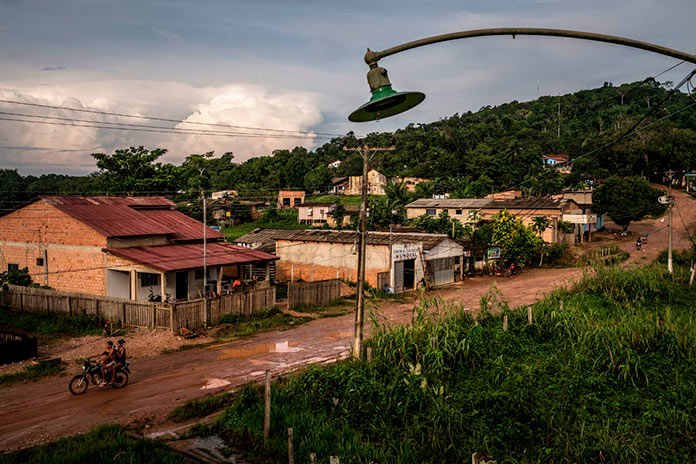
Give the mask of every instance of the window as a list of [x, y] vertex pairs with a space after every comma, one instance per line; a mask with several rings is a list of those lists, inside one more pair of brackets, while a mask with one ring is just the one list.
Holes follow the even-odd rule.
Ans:
[[455, 211], [455, 215], [462, 215], [462, 209], [456, 209]]
[[282, 205], [285, 207], [289, 207], [291, 205], [290, 198], [283, 198], [282, 201]]
[[19, 269], [19, 265], [17, 264], [12, 263], [8, 263], [8, 271], [18, 271]]
[[140, 273], [141, 288], [142, 287], [160, 286], [160, 275], [153, 273]]
[[323, 216], [324, 214], [324, 209], [320, 209], [320, 216]]
[[435, 216], [436, 214], [436, 209], [426, 209], [426, 214], [430, 216]]
[[203, 269], [196, 269], [194, 272], [194, 278], [197, 280], [202, 280], [203, 278]]
[[294, 198], [294, 206], [299, 206], [301, 203], [301, 198]]
[[43, 266], [44, 264], [44, 259], [41, 257], [37, 258], [36, 259], [36, 265], [39, 266]]

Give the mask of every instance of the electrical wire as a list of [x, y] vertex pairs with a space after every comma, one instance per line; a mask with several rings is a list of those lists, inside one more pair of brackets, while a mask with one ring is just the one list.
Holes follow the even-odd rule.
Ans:
[[[33, 103], [10, 100], [0, 99], [0, 103], [12, 104], [69, 111], [103, 115], [114, 116], [138, 119], [166, 122], [171, 122], [179, 124], [185, 124], [209, 126], [232, 128], [236, 129], [259, 130], [272, 132], [301, 134], [310, 135], [315, 133], [309, 131], [288, 130], [226, 124], [216, 123], [208, 123], [182, 120], [158, 117], [129, 114], [79, 108]], [[322, 135], [334, 137], [343, 137], [340, 135], [325, 133], [316, 133], [318, 135]]]

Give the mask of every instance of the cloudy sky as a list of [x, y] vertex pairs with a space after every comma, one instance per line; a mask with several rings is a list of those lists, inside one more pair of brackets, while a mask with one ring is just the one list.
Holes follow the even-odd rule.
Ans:
[[[693, 0], [539, 0], [535, 1], [489, 0], [316, 1], [50, 0], [0, 0], [0, 100], [6, 100], [219, 125], [191, 125], [5, 103], [0, 105], [0, 168], [15, 168], [26, 175], [53, 172], [81, 174], [95, 170], [90, 153], [134, 145], [168, 148], [166, 161], [179, 162], [188, 154], [214, 150], [218, 155], [231, 150], [238, 161], [299, 145], [310, 148], [325, 142], [327, 136], [353, 130], [359, 134], [398, 128], [513, 100], [521, 101], [600, 86], [607, 80], [617, 84], [656, 75], [679, 61], [655, 54], [614, 45], [557, 38], [485, 37], [433, 45], [382, 59], [396, 90], [421, 90], [428, 96], [422, 105], [399, 116], [375, 123], [351, 124], [346, 116], [369, 97], [363, 56], [367, 46], [377, 51], [411, 40], [447, 32], [488, 27], [545, 27], [583, 30], [623, 36], [696, 53], [696, 8]], [[190, 133], [123, 131], [104, 128], [113, 122], [190, 129]], [[685, 63], [657, 79], [678, 81], [694, 67]], [[192, 129], [233, 133], [217, 136]], [[290, 138], [291, 131], [303, 131], [302, 138]], [[6, 119], [41, 121], [45, 124], [11, 121]], [[253, 127], [242, 129], [221, 126]]]

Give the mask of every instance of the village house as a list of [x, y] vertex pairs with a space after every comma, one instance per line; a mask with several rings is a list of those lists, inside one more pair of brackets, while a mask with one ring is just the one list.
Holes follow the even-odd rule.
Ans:
[[450, 217], [459, 221], [463, 224], [472, 224], [479, 220], [486, 220], [503, 210], [507, 210], [512, 214], [522, 219], [525, 225], [532, 225], [535, 217], [545, 217], [549, 219], [550, 225], [542, 234], [542, 239], [548, 243], [558, 243], [562, 241], [562, 236], [558, 229], [559, 222], [566, 220], [569, 215], [582, 215], [582, 208], [573, 200], [545, 198], [509, 199], [495, 199], [480, 198], [476, 199], [420, 199], [406, 205], [408, 219], [416, 218], [423, 215], [438, 216], [441, 212], [446, 211]]
[[278, 198], [277, 205], [278, 209], [284, 209], [295, 208], [304, 203], [305, 199], [305, 191], [292, 191], [280, 190], [278, 194]]
[[[174, 203], [162, 197], [76, 197], [43, 196], [17, 209], [0, 214], [0, 265], [2, 269], [21, 269], [26, 267], [35, 282], [59, 290], [144, 300], [151, 294], [174, 300], [198, 299], [203, 293], [203, 224], [175, 210]], [[265, 280], [269, 279], [270, 264], [277, 258], [269, 254], [225, 243], [220, 232], [208, 227], [206, 233], [208, 241], [206, 254], [209, 286], [207, 290], [219, 293], [222, 286], [230, 280], [247, 277], [252, 267], [265, 269]]]
[[403, 183], [405, 187], [409, 193], [414, 193], [416, 190], [416, 186], [421, 183], [429, 183], [433, 180], [416, 177], [396, 177], [394, 180], [398, 183]]
[[335, 208], [336, 203], [327, 203], [316, 202], [312, 203], [304, 203], [298, 207], [298, 223], [316, 226], [321, 226], [326, 223], [330, 216], [330, 212]]
[[329, 188], [328, 193], [332, 195], [344, 195], [346, 188], [348, 185], [348, 177], [332, 177], [332, 184]]
[[591, 241], [591, 233], [603, 229], [604, 215], [594, 213], [592, 205], [592, 189], [585, 190], [565, 191], [552, 197], [556, 198], [575, 201], [582, 210], [582, 214], [564, 215], [562, 220], [574, 224], [576, 238], [576, 242]]
[[265, 214], [261, 209], [267, 204], [262, 201], [234, 200], [221, 200], [213, 202], [209, 208], [211, 216], [216, 223], [220, 225], [233, 225], [260, 219]]
[[[448, 284], [460, 278], [462, 273], [461, 262], [463, 247], [445, 235], [421, 233], [368, 232], [366, 267], [366, 280], [372, 287], [389, 290], [397, 293], [414, 289], [424, 277], [431, 286]], [[275, 253], [280, 259], [277, 263], [277, 279], [287, 281], [314, 281], [338, 278], [353, 281], [357, 281], [357, 261], [358, 233], [354, 231], [314, 230], [266, 230], [261, 233], [266, 239], [275, 241]], [[244, 240], [255, 240], [245, 236]]]
[[522, 190], [507, 190], [509, 191], [498, 192], [486, 195], [484, 198], [491, 199], [511, 199], [522, 198]]
[[552, 155], [542, 155], [542, 161], [545, 168], [556, 168], [560, 173], [565, 174], [570, 174], [572, 170], [572, 163], [568, 154], [554, 154]]
[[341, 160], [335, 160], [327, 165], [328, 168], [331, 169], [336, 169], [341, 166], [342, 162]]
[[222, 191], [213, 192], [211, 195], [211, 199], [214, 200], [221, 200], [223, 199], [236, 197], [239, 193], [235, 190], [220, 190]]
[[[387, 177], [373, 169], [368, 172], [368, 195], [385, 195], [384, 188], [387, 183]], [[348, 183], [343, 194], [347, 195], [362, 195], [362, 176], [350, 176], [348, 179]]]

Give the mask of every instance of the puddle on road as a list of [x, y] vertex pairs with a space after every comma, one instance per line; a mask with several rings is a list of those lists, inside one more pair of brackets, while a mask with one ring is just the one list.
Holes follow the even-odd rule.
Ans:
[[270, 353], [294, 353], [302, 350], [304, 348], [296, 347], [301, 343], [295, 342], [290, 342], [287, 341], [273, 344], [259, 344], [246, 348], [234, 348], [223, 350], [223, 354], [217, 357], [220, 360], [238, 358], [244, 358], [259, 354]]
[[341, 338], [352, 337], [353, 336], [353, 332], [337, 332], [328, 334], [322, 336], [322, 338], [337, 339]]
[[209, 379], [205, 385], [200, 388], [203, 389], [213, 389], [218, 388], [229, 385], [230, 383], [229, 381], [222, 379]]

